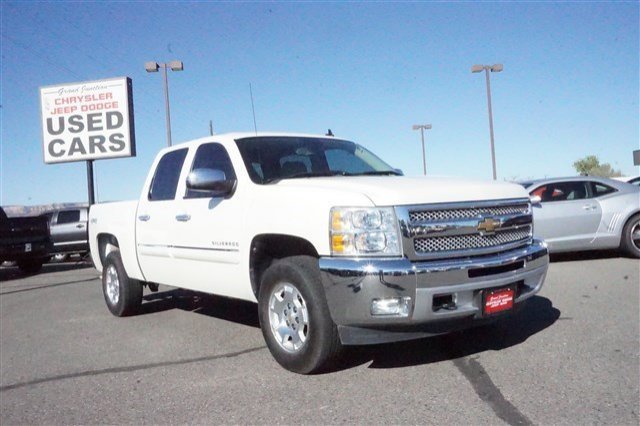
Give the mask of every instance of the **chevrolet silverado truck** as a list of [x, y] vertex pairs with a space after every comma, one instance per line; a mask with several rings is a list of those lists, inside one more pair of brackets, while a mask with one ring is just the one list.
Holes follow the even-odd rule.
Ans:
[[489, 322], [511, 313], [541, 289], [549, 265], [546, 244], [533, 238], [532, 210], [528, 194], [520, 185], [453, 178], [408, 178], [358, 144], [332, 137], [295, 134], [219, 134], [166, 148], [157, 155], [138, 200], [93, 205], [89, 217], [89, 243], [95, 267], [102, 272], [102, 286], [107, 308], [118, 317], [137, 313], [141, 305], [144, 286], [156, 292], [159, 284], [257, 302], [260, 326], [268, 348], [277, 362], [290, 371], [306, 374], [329, 369], [344, 345], [363, 345], [398, 341], [440, 334]]

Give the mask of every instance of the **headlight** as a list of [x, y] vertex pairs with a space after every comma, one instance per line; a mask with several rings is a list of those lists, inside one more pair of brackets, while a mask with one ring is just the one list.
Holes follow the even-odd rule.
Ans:
[[398, 225], [393, 208], [359, 208], [335, 207], [331, 210], [330, 234], [332, 255], [345, 256], [378, 256], [382, 255], [397, 256], [401, 255], [401, 249]]

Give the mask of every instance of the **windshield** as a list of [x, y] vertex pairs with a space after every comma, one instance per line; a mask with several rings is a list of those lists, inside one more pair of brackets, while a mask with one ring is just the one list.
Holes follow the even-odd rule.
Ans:
[[237, 140], [236, 142], [252, 181], [259, 184], [264, 184], [284, 179], [325, 176], [394, 175], [401, 174], [366, 149], [352, 142], [325, 138], [295, 137], [250, 137]]

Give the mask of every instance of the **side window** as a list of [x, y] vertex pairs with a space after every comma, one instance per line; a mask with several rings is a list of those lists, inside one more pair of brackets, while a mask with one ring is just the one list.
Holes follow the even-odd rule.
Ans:
[[80, 218], [80, 211], [78, 210], [70, 210], [66, 211], [60, 211], [58, 214], [58, 220], [57, 222], [59, 225], [62, 224], [70, 223], [79, 222]]
[[[198, 149], [197, 149], [191, 169], [191, 170], [200, 169], [216, 169], [224, 172], [227, 179], [236, 179], [236, 175], [232, 163], [226, 150], [221, 144], [215, 143], [202, 144]], [[187, 190], [185, 198], [210, 198], [210, 196], [205, 192]]]
[[554, 184], [548, 184], [540, 187], [533, 191], [530, 195], [537, 195], [541, 197], [541, 202], [551, 202], [556, 201], [563, 200], [565, 196], [564, 192]]
[[604, 184], [597, 182], [591, 182], [593, 197], [597, 197], [609, 194], [617, 191], [616, 189]]
[[175, 198], [178, 182], [182, 167], [187, 153], [187, 149], [179, 149], [181, 150], [172, 151], [164, 155], [159, 162], [154, 175], [148, 197], [150, 201], [170, 200]]
[[566, 200], [577, 200], [584, 199], [588, 198], [588, 194], [587, 187], [588, 183], [584, 182], [570, 182], [565, 185], [566, 195]]
[[557, 182], [545, 185], [538, 188], [531, 193], [531, 195], [540, 195], [542, 203], [543, 202], [570, 201], [584, 199], [588, 198], [587, 186], [587, 182]]
[[538, 188], [537, 188], [530, 193], [531, 196], [538, 196], [540, 197], [543, 202], [545, 200], [543, 199], [542, 198], [543, 194], [548, 186], [545, 185]]

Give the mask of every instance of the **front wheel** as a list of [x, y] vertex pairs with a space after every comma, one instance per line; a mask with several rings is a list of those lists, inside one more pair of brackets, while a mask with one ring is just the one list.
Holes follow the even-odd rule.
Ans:
[[640, 258], [640, 214], [636, 214], [629, 219], [623, 228], [620, 249], [631, 257]]
[[104, 297], [108, 308], [112, 314], [119, 317], [133, 315], [139, 311], [142, 300], [143, 288], [139, 281], [129, 278], [125, 270], [120, 256], [119, 251], [112, 251], [106, 258], [102, 273], [102, 285]]
[[262, 332], [270, 352], [279, 364], [289, 371], [304, 374], [314, 373], [327, 369], [339, 354], [341, 347], [336, 325], [332, 321], [321, 284], [317, 260], [308, 256], [295, 256], [278, 261], [270, 266], [263, 275], [259, 295], [259, 316]]

